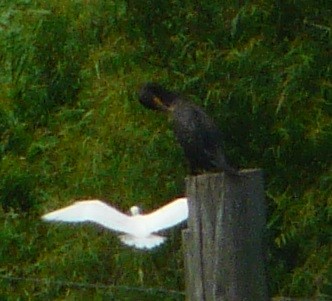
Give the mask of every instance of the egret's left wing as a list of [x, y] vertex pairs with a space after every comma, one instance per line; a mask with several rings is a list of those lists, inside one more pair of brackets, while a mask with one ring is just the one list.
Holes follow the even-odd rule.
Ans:
[[137, 224], [133, 218], [121, 212], [109, 205], [99, 200], [88, 200], [86, 201], [79, 201], [69, 206], [49, 213], [42, 216], [42, 219], [46, 221], [53, 221], [74, 223], [79, 222], [93, 222], [101, 225], [109, 229], [121, 232], [132, 233], [132, 229], [135, 229], [136, 224]]

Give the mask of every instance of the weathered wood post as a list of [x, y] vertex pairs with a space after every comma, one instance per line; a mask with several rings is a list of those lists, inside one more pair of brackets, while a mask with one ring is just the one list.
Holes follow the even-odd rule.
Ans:
[[239, 177], [235, 176], [229, 176], [223, 173], [217, 174], [209, 174], [187, 177], [186, 181], [189, 211], [188, 229], [183, 231], [183, 239], [185, 255], [186, 293], [186, 301], [268, 301], [267, 282], [265, 268], [265, 261], [263, 241], [263, 235], [266, 219], [262, 170], [244, 170]]

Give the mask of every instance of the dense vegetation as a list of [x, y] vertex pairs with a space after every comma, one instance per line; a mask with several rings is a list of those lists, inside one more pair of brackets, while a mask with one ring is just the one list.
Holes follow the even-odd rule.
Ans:
[[[137, 89], [142, 82], [154, 80], [181, 92], [206, 108], [217, 121], [225, 134], [226, 150], [232, 161], [243, 168], [260, 167], [265, 171], [269, 219], [267, 227], [269, 251], [269, 287], [272, 295], [325, 297], [332, 294], [331, 277], [331, 236], [332, 180], [331, 151], [332, 147], [331, 36], [331, 6], [328, 0], [286, 1], [160, 1], [106, 0], [84, 1], [54, 0], [2, 0], [0, 6], [0, 242], [0, 298], [11, 300], [75, 300], [89, 296], [91, 300], [184, 300], [181, 294], [144, 289], [154, 287], [183, 292], [184, 286], [180, 233], [178, 229], [171, 232], [168, 243], [154, 251], [146, 253], [126, 248], [111, 233], [89, 226], [54, 226], [42, 223], [39, 218], [41, 214], [68, 204], [75, 199], [92, 198], [108, 199], [111, 203], [124, 210], [137, 203], [149, 210], [158, 207], [167, 200], [183, 194], [186, 169], [181, 151], [176, 143], [166, 118], [141, 107], [137, 100]], [[87, 284], [101, 284], [95, 288]]]

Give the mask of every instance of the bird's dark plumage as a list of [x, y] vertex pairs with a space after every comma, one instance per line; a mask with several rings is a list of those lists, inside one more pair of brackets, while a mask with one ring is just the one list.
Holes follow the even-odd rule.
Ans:
[[183, 98], [176, 93], [168, 91], [160, 85], [156, 83], [147, 83], [141, 89], [139, 97], [140, 103], [149, 109], [171, 113], [174, 125], [174, 132], [177, 139], [184, 151], [186, 157], [189, 162], [192, 174], [198, 174], [206, 172], [224, 171], [231, 174], [238, 174], [238, 171], [227, 163], [223, 150], [222, 139], [222, 134], [212, 119], [198, 106]]

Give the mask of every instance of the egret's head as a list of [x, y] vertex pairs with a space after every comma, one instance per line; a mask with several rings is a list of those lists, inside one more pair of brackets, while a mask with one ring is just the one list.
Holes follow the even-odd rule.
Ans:
[[130, 212], [132, 216], [139, 215], [141, 214], [141, 209], [137, 206], [133, 206], [130, 208]]
[[174, 93], [166, 90], [162, 86], [157, 83], [148, 83], [144, 84], [140, 91], [139, 96], [139, 102], [147, 108], [154, 110], [163, 111], [167, 111], [171, 109], [171, 107], [175, 102], [177, 98], [177, 94]]

